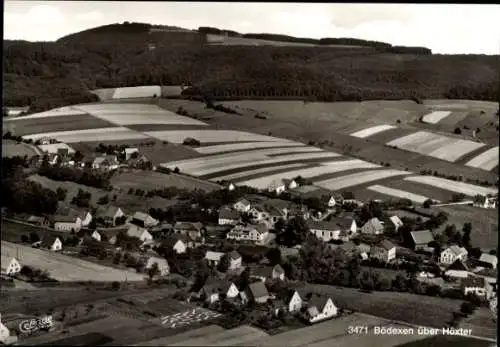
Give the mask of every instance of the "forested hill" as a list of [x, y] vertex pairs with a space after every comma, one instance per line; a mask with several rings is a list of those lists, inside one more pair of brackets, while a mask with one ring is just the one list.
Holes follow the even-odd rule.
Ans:
[[[155, 27], [148, 24], [133, 23], [128, 25], [118, 24], [96, 28], [67, 36], [55, 42], [34, 43], [23, 41], [4, 41], [4, 104], [8, 106], [31, 105], [36, 110], [96, 100], [89, 90], [99, 88], [156, 84], [191, 84], [193, 88], [186, 90], [190, 94], [210, 96], [214, 98], [230, 97], [249, 98], [287, 98], [331, 101], [348, 100], [427, 98], [459, 98], [489, 100], [498, 100], [499, 72], [499, 57], [479, 55], [434, 55], [418, 51], [403, 51], [397, 54], [394, 47], [387, 44], [353, 39], [329, 39], [313, 46], [263, 46], [209, 45], [199, 38], [215, 28], [200, 28], [199, 32], [174, 28], [167, 34], [164, 27]], [[228, 36], [262, 39], [295, 42], [311, 39], [294, 38], [269, 34], [222, 33]]]

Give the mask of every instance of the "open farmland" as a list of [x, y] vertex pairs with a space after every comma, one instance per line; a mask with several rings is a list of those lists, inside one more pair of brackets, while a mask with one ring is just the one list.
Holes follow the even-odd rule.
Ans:
[[112, 97], [114, 99], [142, 98], [153, 97], [161, 97], [161, 88], [158, 84], [153, 86], [146, 86], [130, 87], [126, 87], [116, 88]]
[[226, 330], [221, 327], [216, 325], [209, 325], [200, 328], [191, 330], [178, 334], [171, 336], [163, 337], [148, 341], [143, 341], [135, 346], [166, 346], [183, 341], [191, 339], [210, 335], [220, 333]]
[[299, 176], [306, 178], [318, 176], [326, 174], [358, 169], [367, 169], [380, 167], [377, 165], [359, 160], [349, 160], [345, 161], [323, 162], [319, 166], [315, 167], [295, 170], [267, 176], [241, 182], [242, 184], [260, 189], [266, 189], [274, 180], [286, 178], [290, 179]]
[[357, 137], [360, 138], [365, 138], [373, 135], [380, 132], [395, 128], [395, 126], [389, 125], [378, 125], [380, 126], [375, 126], [364, 129], [351, 134], [351, 136]]
[[95, 94], [99, 99], [101, 101], [105, 101], [110, 100], [112, 99], [116, 88], [102, 88], [100, 89], [96, 89], [91, 91], [91, 93]]
[[276, 142], [248, 142], [242, 143], [226, 144], [194, 148], [194, 150], [201, 154], [217, 154], [227, 152], [232, 152], [257, 149], [260, 148], [290, 147], [299, 147], [305, 145], [301, 143], [288, 141], [284, 142]]
[[37, 140], [45, 137], [54, 138], [62, 142], [69, 143], [93, 141], [105, 142], [106, 141], [147, 139], [149, 137], [139, 132], [133, 131], [125, 127], [109, 127], [107, 128], [100, 128], [80, 130], [52, 132], [33, 134], [22, 136], [27, 139]]
[[492, 347], [497, 345], [493, 342], [484, 340], [469, 338], [461, 336], [438, 335], [436, 336], [426, 337], [426, 338], [402, 344], [395, 346], [396, 347], [453, 347], [457, 346], [464, 347]]
[[250, 176], [258, 175], [266, 173], [273, 173], [284, 172], [290, 169], [303, 168], [308, 164], [297, 163], [289, 164], [267, 167], [235, 173], [222, 176], [218, 176], [211, 179], [215, 181], [218, 180], [224, 180], [236, 182], [241, 179]]
[[408, 199], [414, 202], [421, 204], [429, 198], [425, 196], [408, 192], [398, 189], [388, 187], [381, 185], [374, 185], [367, 188], [367, 189], [400, 199]]
[[57, 143], [53, 144], [39, 145], [38, 148], [44, 152], [53, 153], [57, 153], [59, 149], [67, 149], [69, 154], [74, 153], [75, 153], [75, 150], [71, 147], [68, 145], [64, 143]]
[[5, 120], [9, 121], [30, 120], [51, 117], [56, 117], [61, 116], [65, 117], [70, 116], [82, 116], [88, 113], [71, 106], [67, 106], [65, 107], [57, 108], [46, 111], [18, 117], [12, 118], [8, 118]]
[[362, 172], [320, 181], [316, 182], [314, 184], [323, 188], [333, 190], [337, 190], [350, 187], [355, 186], [374, 181], [396, 176], [406, 175], [411, 174], [408, 172], [388, 169], [386, 170], [366, 171]]
[[498, 166], [499, 160], [499, 147], [498, 146], [491, 148], [470, 160], [464, 165], [472, 167], [480, 168], [484, 170], [488, 170], [489, 171]]
[[435, 187], [420, 183], [407, 181], [409, 180], [399, 179], [393, 180], [384, 184], [388, 188], [401, 190], [409, 193], [414, 194], [425, 196], [431, 199], [436, 201], [447, 202], [451, 199], [454, 192], [444, 189], [441, 187]]
[[497, 194], [497, 189], [493, 188], [489, 188], [461, 182], [454, 181], [438, 177], [430, 176], [414, 176], [412, 177], [406, 177], [405, 180], [424, 184], [458, 193], [462, 193], [469, 196], [474, 196], [478, 194], [482, 195], [493, 194]]
[[426, 123], [434, 124], [438, 123], [442, 120], [447, 117], [451, 114], [451, 111], [435, 111], [431, 113], [424, 116], [423, 116], [422, 120]]
[[14, 141], [10, 140], [2, 140], [2, 157], [25, 156], [32, 157], [30, 156], [42, 154], [41, 152], [36, 146], [23, 143], [18, 143]]
[[236, 328], [196, 338], [189, 339], [175, 343], [169, 344], [169, 346], [198, 346], [202, 345], [209, 346], [231, 346], [240, 343], [244, 343], [248, 345], [253, 345], [260, 338], [266, 337], [268, 335], [261, 330], [250, 326], [244, 325]]
[[134, 271], [122, 270], [111, 268], [53, 252], [37, 249], [31, 247], [14, 244], [8, 242], [2, 241], [1, 246], [2, 253], [15, 258], [18, 253], [23, 264], [42, 269], [48, 271], [51, 277], [61, 282], [88, 281], [104, 282], [121, 281], [125, 280], [125, 278], [129, 281], [144, 281], [144, 276]]
[[145, 132], [146, 135], [157, 138], [157, 139], [167, 141], [174, 143], [183, 143], [184, 139], [189, 138], [187, 137], [193, 138], [203, 143], [213, 143], [236, 142], [246, 142], [253, 141], [257, 142], [262, 141], [283, 141], [283, 139], [262, 135], [239, 131], [223, 130], [186, 130], [184, 131], [155, 131]]

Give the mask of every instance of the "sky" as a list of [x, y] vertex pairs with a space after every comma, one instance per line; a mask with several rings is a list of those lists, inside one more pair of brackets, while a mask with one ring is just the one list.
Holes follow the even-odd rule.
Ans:
[[194, 30], [203, 25], [237, 31], [243, 33], [273, 33], [312, 38], [333, 37], [348, 37], [387, 42], [394, 45], [423, 46], [430, 48], [434, 53], [449, 54], [500, 54], [500, 5], [414, 4], [281, 3], [153, 2], [82, 1], [4, 1], [4, 39], [15, 39], [33, 41], [52, 41], [69, 34], [98, 26], [127, 21], [176, 26]]

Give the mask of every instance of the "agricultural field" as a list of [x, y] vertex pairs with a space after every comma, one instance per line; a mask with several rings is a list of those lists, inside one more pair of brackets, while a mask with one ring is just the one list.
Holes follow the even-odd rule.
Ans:
[[101, 101], [105, 101], [112, 100], [116, 88], [103, 88], [99, 89], [96, 89], [91, 91], [91, 93], [96, 95], [99, 99]]
[[454, 181], [438, 177], [430, 176], [414, 176], [404, 178], [404, 180], [429, 185], [433, 187], [444, 189], [450, 191], [450, 192], [461, 193], [472, 197], [478, 194], [483, 195], [496, 194], [498, 189], [494, 188], [483, 187], [467, 183]]
[[301, 143], [288, 141], [284, 142], [276, 142], [272, 141], [270, 142], [251, 142], [237, 143], [217, 145], [194, 148], [195, 151], [199, 153], [204, 155], [213, 154], [218, 154], [228, 152], [232, 152], [250, 150], [262, 148], [289, 147], [300, 147], [305, 145]]
[[243, 325], [236, 328], [223, 331], [218, 333], [214, 333], [197, 338], [193, 338], [169, 344], [169, 346], [198, 346], [202, 345], [207, 346], [233, 346], [240, 343], [253, 346], [256, 342], [259, 339], [267, 337], [267, 334], [261, 330], [250, 326]]
[[246, 142], [253, 141], [257, 142], [262, 141], [283, 141], [283, 139], [262, 135], [239, 131], [223, 130], [187, 130], [183, 131], [154, 131], [144, 132], [148, 136], [153, 137], [163, 141], [167, 141], [173, 143], [183, 143], [184, 139], [188, 138], [193, 138], [203, 143], [213, 143], [236, 142]]
[[415, 194], [427, 197], [435, 201], [448, 202], [452, 197], [455, 192], [444, 189], [441, 187], [430, 186], [425, 184], [410, 181], [402, 179], [398, 179], [384, 184], [388, 188], [400, 190], [411, 194]]
[[438, 335], [430, 337], [402, 344], [401, 344], [394, 347], [453, 347], [457, 346], [464, 347], [489, 347], [496, 346], [496, 343], [489, 341], [459, 336], [454, 336]]
[[21, 156], [21, 157], [26, 156], [30, 157], [34, 155], [40, 155], [41, 151], [35, 146], [24, 143], [18, 143], [12, 140], [2, 140], [2, 157], [6, 157]]
[[366, 138], [378, 133], [391, 129], [395, 128], [395, 126], [389, 125], [378, 125], [380, 126], [375, 126], [364, 129], [351, 134], [350, 135], [355, 137], [362, 138]]
[[499, 162], [499, 147], [497, 146], [484, 151], [484, 152], [468, 161], [465, 165], [470, 167], [474, 167], [489, 171], [493, 169], [498, 166]]
[[83, 111], [77, 109], [72, 106], [66, 106], [64, 107], [57, 108], [42, 112], [32, 114], [24, 116], [9, 118], [6, 120], [12, 121], [25, 120], [29, 120], [41, 118], [46, 118], [62, 116], [64, 117], [69, 116], [83, 116], [88, 114]]
[[95, 128], [80, 130], [50, 132], [40, 133], [22, 136], [25, 138], [35, 141], [45, 137], [52, 138], [65, 143], [87, 142], [89, 141], [93, 142], [97, 141], [102, 142], [122, 140], [143, 140], [149, 138], [144, 134], [133, 131], [125, 127], [108, 127], [104, 128]]
[[50, 276], [58, 281], [63, 282], [92, 281], [101, 282], [124, 281], [126, 275], [127, 281], [143, 281], [145, 276], [132, 271], [118, 270], [102, 266], [86, 261], [52, 252], [2, 241], [1, 246], [3, 255], [7, 254], [10, 257], [16, 257], [16, 254], [20, 254], [19, 256], [21, 264], [32, 266], [49, 272]]
[[20, 243], [22, 235], [30, 236], [28, 235], [32, 232], [37, 233], [40, 237], [45, 234], [46, 235], [50, 235], [65, 238], [69, 236], [69, 232], [62, 232], [44, 228], [38, 226], [32, 225], [25, 223], [19, 223], [12, 221], [8, 220], [4, 218], [1, 223], [2, 229], [1, 240], [16, 243]]
[[384, 170], [365, 171], [348, 175], [315, 182], [315, 185], [319, 186], [319, 187], [331, 190], [338, 190], [355, 186], [364, 184], [370, 182], [403, 175], [408, 175], [412, 173], [403, 171], [388, 169]]
[[141, 98], [154, 97], [159, 97], [163, 94], [161, 88], [158, 84], [158, 86], [146, 86], [130, 87], [126, 87], [116, 88], [113, 94], [112, 98], [115, 99]]
[[295, 163], [293, 164], [289, 164], [279, 165], [268, 167], [264, 167], [262, 168], [229, 174], [213, 178], [211, 179], [215, 181], [219, 180], [223, 180], [235, 182], [238, 182], [243, 179], [254, 176], [258, 176], [265, 173], [269, 174], [285, 172], [290, 169], [304, 168], [308, 164], [300, 163]]
[[38, 147], [41, 151], [51, 153], [57, 153], [59, 149], [67, 149], [69, 154], [75, 153], [75, 150], [71, 147], [68, 145], [64, 143], [57, 143], [53, 144], [39, 145]]
[[219, 326], [215, 325], [209, 325], [197, 329], [193, 329], [188, 331], [170, 336], [164, 337], [159, 338], [147, 341], [143, 339], [144, 341], [135, 346], [159, 346], [161, 345], [166, 346], [183, 341], [191, 339], [205, 336], [209, 336], [213, 334], [217, 334], [225, 331], [225, 329]]
[[393, 188], [381, 185], [374, 185], [367, 188], [367, 189], [386, 195], [393, 197], [395, 199], [408, 199], [415, 203], [422, 204], [426, 201], [429, 197], [413, 193], [407, 192], [403, 190]]
[[436, 124], [440, 122], [451, 114], [451, 111], [435, 111], [430, 113], [423, 116], [422, 120], [426, 123], [432, 124]]
[[484, 307], [480, 307], [471, 315], [468, 318], [464, 319], [460, 326], [465, 329], [471, 329], [475, 335], [482, 336], [486, 336], [492, 338], [497, 338], [497, 325], [496, 320], [492, 312], [489, 308]]

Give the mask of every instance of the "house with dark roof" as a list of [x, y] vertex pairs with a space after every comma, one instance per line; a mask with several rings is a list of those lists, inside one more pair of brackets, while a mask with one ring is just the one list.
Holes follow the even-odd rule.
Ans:
[[200, 291], [200, 295], [202, 299], [209, 303], [213, 303], [225, 298], [229, 299], [233, 299], [237, 298], [240, 293], [238, 289], [234, 283], [230, 281], [225, 280], [221, 280], [212, 278], [207, 281]]
[[389, 262], [394, 259], [396, 258], [396, 247], [393, 243], [388, 240], [383, 240], [371, 247], [370, 252], [370, 257], [379, 259], [380, 260], [385, 262]]
[[282, 179], [278, 179], [274, 180], [269, 184], [267, 189], [269, 192], [273, 192], [279, 195], [280, 194], [284, 192], [287, 188], [286, 187], [286, 183], [284, 183]]
[[277, 294], [277, 296], [279, 301], [283, 303], [283, 308], [286, 312], [295, 313], [300, 312], [303, 306], [305, 300], [297, 290], [293, 289], [287, 289]]
[[467, 260], [468, 253], [466, 249], [464, 247], [460, 247], [456, 245], [452, 245], [441, 252], [440, 257], [440, 262], [443, 264], [451, 264], [457, 260], [458, 259], [465, 261]]
[[81, 229], [82, 225], [82, 221], [79, 216], [63, 215], [54, 215], [53, 218], [53, 226], [54, 230], [59, 231], [70, 231], [77, 232]]
[[139, 239], [142, 242], [149, 242], [153, 241], [153, 236], [149, 233], [147, 229], [138, 226], [134, 224], [130, 224], [129, 228], [127, 230], [127, 236], [131, 237], [135, 237]]
[[410, 232], [411, 238], [411, 245], [413, 249], [417, 251], [421, 250], [425, 250], [430, 242], [434, 241], [434, 237], [431, 231], [429, 230], [422, 230], [418, 231], [414, 231]]
[[244, 291], [240, 292], [240, 295], [243, 303], [251, 302], [260, 303], [266, 303], [271, 297], [266, 287], [263, 282], [258, 281], [250, 284], [248, 286]]
[[184, 253], [188, 250], [186, 249], [192, 247], [193, 242], [187, 235], [173, 234], [168, 236], [161, 241], [161, 244], [165, 247], [174, 251], [178, 254]]
[[235, 225], [239, 222], [241, 217], [239, 212], [238, 211], [226, 206], [224, 206], [219, 210], [218, 223], [220, 225]]
[[141, 212], [135, 212], [135, 213], [131, 218], [131, 223], [135, 224], [141, 227], [148, 228], [154, 227], [155, 226], [159, 224], [158, 220], [150, 216], [149, 214]]
[[482, 253], [479, 259], [479, 264], [484, 267], [495, 269], [497, 268], [497, 264], [498, 260], [496, 255], [492, 255], [487, 253]]
[[243, 198], [235, 202], [233, 206], [234, 209], [242, 213], [250, 212], [249, 211], [251, 207], [251, 204], [247, 199]]
[[465, 278], [469, 275], [469, 271], [468, 267], [465, 263], [465, 261], [459, 258], [457, 258], [453, 263], [446, 268], [445, 273], [444, 271], [445, 276], [452, 278]]
[[41, 248], [50, 249], [48, 250], [55, 251], [61, 251], [62, 249], [62, 244], [61, 240], [57, 237], [52, 235], [43, 235], [41, 242]]
[[27, 223], [34, 225], [43, 226], [48, 226], [49, 224], [47, 218], [40, 216], [31, 215], [26, 219]]
[[243, 241], [248, 241], [254, 243], [263, 243], [269, 234], [268, 227], [264, 224], [251, 224], [243, 225], [239, 224], [232, 228], [230, 232], [226, 234], [226, 238], [230, 240]]
[[332, 240], [340, 240], [340, 233], [341, 229], [335, 222], [327, 221], [323, 221], [307, 220], [306, 223], [311, 233], [323, 241], [328, 242]]
[[470, 294], [474, 294], [483, 299], [488, 300], [494, 295], [493, 291], [493, 287], [482, 277], [470, 275], [460, 280], [460, 287], [462, 292], [466, 296]]
[[184, 222], [180, 221], [175, 223], [174, 228], [174, 232], [178, 234], [185, 235], [189, 236], [191, 240], [196, 240], [200, 239], [202, 235], [202, 231], [204, 228], [203, 224], [200, 222]]
[[236, 251], [232, 250], [228, 255], [229, 261], [229, 270], [234, 270], [242, 267], [242, 258], [240, 254]]
[[121, 217], [126, 216], [125, 215], [124, 211], [120, 208], [115, 206], [109, 206], [106, 208], [99, 208], [96, 215], [97, 218], [101, 219], [104, 224], [108, 226], [116, 226], [116, 220]]
[[310, 297], [307, 303], [307, 308], [305, 314], [305, 318], [311, 323], [315, 323], [337, 316], [338, 312], [338, 309], [331, 299], [327, 296], [315, 294]]
[[384, 226], [382, 222], [377, 218], [372, 218], [366, 222], [361, 228], [361, 233], [365, 234], [374, 235], [378, 235], [383, 234], [384, 230]]
[[267, 280], [285, 280], [285, 272], [283, 268], [278, 264], [274, 266], [257, 265], [250, 267], [251, 272], [249, 277], [257, 279], [263, 282]]
[[224, 255], [224, 253], [220, 252], [210, 251], [206, 251], [205, 257], [204, 258], [207, 262], [209, 266], [215, 267], [219, 264], [221, 260]]

